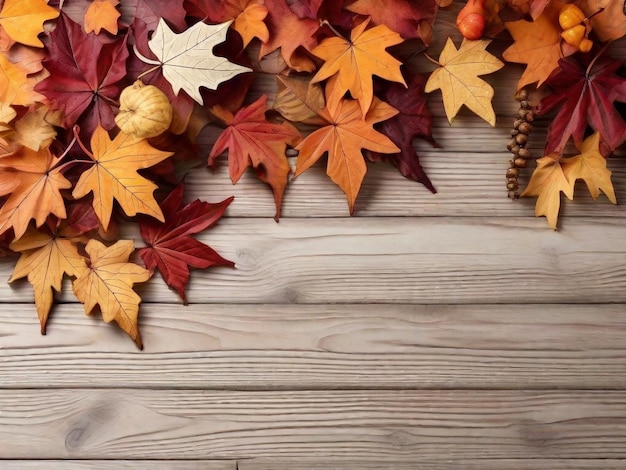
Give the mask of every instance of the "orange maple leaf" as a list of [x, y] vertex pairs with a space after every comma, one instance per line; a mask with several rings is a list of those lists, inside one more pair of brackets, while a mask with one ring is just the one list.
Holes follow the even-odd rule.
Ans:
[[30, 220], [34, 219], [38, 227], [44, 223], [49, 214], [53, 214], [62, 219], [66, 218], [65, 202], [59, 190], [71, 188], [71, 184], [56, 166], [60, 159], [53, 156], [48, 148], [43, 148], [37, 151], [22, 147], [15, 153], [0, 157], [0, 191], [0, 196], [10, 195], [0, 209], [0, 235], [13, 227], [16, 240], [26, 233]]
[[345, 193], [348, 201], [350, 214], [353, 214], [355, 202], [367, 169], [361, 149], [365, 148], [375, 152], [384, 153], [396, 153], [401, 150], [387, 137], [373, 129], [373, 124], [390, 118], [399, 113], [397, 110], [381, 100], [374, 98], [371, 107], [363, 119], [361, 108], [356, 100], [341, 100], [338, 105], [333, 108], [326, 107], [319, 115], [327, 121], [328, 125], [315, 131], [305, 138], [296, 148], [299, 152], [295, 173], [296, 177], [312, 166], [324, 153], [328, 152], [327, 174]]
[[130, 255], [134, 250], [134, 243], [129, 240], [121, 240], [109, 247], [92, 238], [85, 247], [90, 260], [89, 266], [85, 266], [78, 270], [77, 276], [73, 283], [73, 290], [79, 301], [84, 304], [85, 313], [89, 315], [98, 304], [105, 322], [116, 321], [121, 328], [132, 338], [141, 350], [142, 343], [138, 327], [138, 311], [141, 298], [133, 289], [133, 284], [147, 281], [151, 276], [150, 271], [128, 261]]
[[47, 5], [47, 0], [6, 0], [0, 12], [0, 25], [12, 40], [27, 45], [37, 47], [43, 47], [43, 43], [37, 37], [43, 30], [43, 23], [59, 16], [60, 12], [56, 9]]
[[241, 36], [243, 41], [244, 48], [256, 37], [264, 43], [268, 41], [270, 36], [269, 31], [263, 20], [268, 16], [268, 9], [263, 3], [258, 0], [236, 0], [235, 3], [239, 10], [238, 14], [234, 17], [235, 19], [233, 27]]
[[505, 23], [507, 29], [516, 42], [503, 52], [503, 58], [509, 62], [528, 64], [517, 85], [518, 90], [529, 84], [537, 83], [538, 88], [558, 66], [558, 62], [564, 55], [561, 45], [561, 30], [558, 20], [559, 13], [563, 3], [554, 0], [548, 4], [541, 15], [533, 21], [521, 20]]
[[119, 0], [93, 0], [89, 7], [87, 9], [84, 16], [84, 29], [86, 33], [94, 32], [96, 34], [100, 34], [101, 30], [104, 29], [114, 35], [117, 35], [118, 31], [118, 19], [121, 15], [120, 11], [115, 7], [119, 4]]
[[110, 222], [114, 199], [118, 201], [121, 207], [127, 215], [132, 216], [142, 213], [152, 216], [159, 220], [164, 221], [163, 214], [153, 195], [157, 185], [138, 174], [137, 170], [148, 168], [168, 158], [174, 153], [158, 150], [151, 146], [147, 140], [135, 138], [121, 132], [111, 141], [107, 131], [99, 125], [94, 132], [91, 139], [91, 152], [83, 149], [95, 163], [92, 167], [82, 173], [72, 193], [73, 197], [78, 199], [93, 191], [93, 204], [94, 210], [106, 231]]
[[255, 102], [237, 112], [235, 116], [224, 110], [212, 109], [229, 125], [218, 138], [210, 153], [208, 164], [212, 166], [216, 158], [227, 149], [229, 149], [229, 167], [231, 179], [234, 184], [238, 181], [248, 166], [252, 165], [255, 169], [258, 177], [271, 186], [274, 193], [276, 208], [275, 220], [279, 219], [282, 199], [288, 179], [291, 170], [285, 154], [287, 145], [293, 146], [301, 140], [301, 135], [295, 127], [287, 123], [271, 123], [266, 120], [265, 116], [267, 96], [264, 95]]
[[82, 237], [76, 238], [65, 238], [62, 234], [49, 235], [29, 228], [24, 236], [10, 244], [11, 249], [22, 253], [16, 264], [10, 283], [27, 276], [28, 280], [32, 285], [35, 293], [35, 303], [41, 326], [41, 333], [45, 334], [47, 321], [53, 302], [53, 289], [60, 292], [64, 275], [75, 276], [82, 270], [86, 268], [85, 258], [78, 253], [77, 241], [82, 241]]
[[384, 79], [406, 84], [400, 70], [401, 62], [397, 60], [387, 52], [386, 48], [403, 42], [402, 36], [382, 24], [366, 30], [369, 23], [369, 18], [353, 28], [349, 41], [341, 37], [333, 37], [325, 39], [311, 51], [312, 54], [324, 60], [324, 64], [313, 78], [311, 83], [316, 83], [334, 77], [326, 86], [331, 90], [327, 94], [329, 107], [333, 108], [340, 102], [347, 90], [354, 99], [358, 100], [363, 117], [367, 113], [373, 98], [373, 87], [372, 76], [376, 75]]

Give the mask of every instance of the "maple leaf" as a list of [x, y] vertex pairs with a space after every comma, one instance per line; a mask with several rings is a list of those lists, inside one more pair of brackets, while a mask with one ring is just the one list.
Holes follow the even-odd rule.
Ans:
[[95, 163], [88, 169], [82, 173], [72, 193], [73, 197], [77, 199], [86, 196], [89, 192], [93, 192], [93, 207], [104, 229], [108, 230], [115, 198], [128, 216], [133, 216], [139, 213], [145, 213], [163, 222], [163, 215], [153, 195], [153, 191], [157, 188], [155, 184], [138, 174], [137, 170], [148, 168], [168, 158], [173, 153], [158, 150], [152, 147], [147, 140], [131, 137], [121, 132], [111, 141], [107, 131], [99, 126], [94, 132], [91, 139], [91, 152], [84, 150]]
[[541, 100], [537, 108], [537, 115], [544, 115], [557, 108], [557, 113], [548, 128], [546, 153], [556, 152], [562, 153], [570, 137], [573, 137], [575, 144], [579, 145], [582, 141], [588, 124], [601, 135], [603, 141], [613, 150], [626, 140], [626, 123], [613, 104], [614, 101], [626, 102], [626, 81], [615, 73], [622, 65], [622, 61], [601, 57], [588, 62], [572, 58], [562, 59], [559, 63], [560, 69], [545, 82], [555, 91]]
[[37, 36], [43, 31], [43, 22], [59, 17], [59, 11], [47, 5], [47, 0], [5, 0], [0, 13], [0, 25], [12, 40], [27, 45], [35, 47], [43, 47], [43, 44]]
[[208, 164], [212, 166], [216, 158], [229, 148], [229, 168], [231, 180], [235, 183], [239, 180], [248, 166], [253, 166], [258, 177], [272, 187], [276, 206], [275, 220], [279, 218], [284, 191], [288, 181], [288, 176], [291, 170], [285, 154], [287, 145], [293, 146], [300, 141], [301, 137], [297, 129], [286, 122], [278, 124], [268, 122], [265, 117], [267, 97], [265, 94], [255, 102], [237, 112], [234, 116], [222, 113], [222, 117], [229, 126], [220, 134], [209, 155]]
[[93, 0], [86, 12], [84, 16], [84, 29], [86, 33], [94, 32], [96, 34], [100, 34], [101, 30], [103, 29], [114, 35], [118, 35], [118, 19], [121, 15], [120, 11], [115, 7], [119, 4], [119, 0]]
[[86, 314], [90, 314], [96, 306], [99, 306], [105, 322], [115, 321], [135, 342], [140, 349], [143, 347], [138, 326], [138, 311], [141, 298], [133, 289], [133, 284], [147, 281], [151, 276], [150, 271], [128, 261], [130, 255], [134, 250], [134, 243], [129, 240], [121, 240], [109, 247], [92, 238], [87, 244], [85, 248], [90, 260], [89, 265], [78, 270], [77, 276], [73, 283], [73, 290], [78, 300], [83, 303]]
[[19, 58], [21, 62], [13, 63], [5, 53], [0, 52], [0, 100], [4, 103], [25, 106], [29, 106], [37, 102], [45, 101], [46, 97], [34, 90], [37, 80], [30, 75], [39, 71], [42, 69], [41, 59], [29, 62], [22, 57]]
[[160, 206], [165, 216], [165, 223], [160, 223], [152, 219], [142, 219], [139, 224], [141, 235], [148, 246], [139, 250], [139, 254], [149, 270], [159, 270], [168, 286], [176, 290], [185, 304], [187, 304], [185, 289], [190, 277], [189, 267], [200, 268], [208, 268], [214, 266], [234, 267], [234, 263], [223, 258], [214, 250], [191, 236], [200, 232], [214, 225], [221, 217], [233, 198], [233, 196], [219, 203], [213, 204], [198, 200], [183, 206], [184, 185], [179, 185], [167, 197]]
[[440, 68], [433, 71], [425, 86], [425, 92], [431, 92], [441, 88], [445, 112], [450, 123], [464, 104], [473, 112], [493, 126], [495, 125], [496, 117], [491, 103], [494, 93], [493, 87], [477, 76], [495, 72], [504, 66], [502, 62], [485, 50], [491, 41], [486, 39], [473, 41], [464, 39], [458, 51], [450, 38], [448, 38], [439, 58]]
[[132, 30], [135, 42], [133, 47], [137, 49], [138, 55], [131, 54], [130, 60], [128, 62], [128, 74], [135, 77], [141, 76], [144, 83], [154, 85], [166, 94], [172, 104], [173, 112], [173, 119], [170, 128], [175, 133], [179, 134], [185, 131], [187, 127], [194, 107], [195, 101], [186, 93], [175, 93], [168, 80], [163, 75], [161, 67], [155, 69], [153, 65], [148, 64], [139, 59], [137, 55], [148, 58], [150, 63], [157, 63], [158, 61], [148, 46], [149, 34], [148, 26], [140, 20], [135, 20]]
[[53, 214], [62, 219], [66, 218], [65, 204], [59, 190], [71, 188], [71, 184], [62, 174], [57, 165], [60, 159], [53, 156], [48, 147], [36, 151], [23, 147], [13, 154], [0, 157], [0, 196], [10, 195], [0, 209], [0, 235], [13, 227], [16, 240], [26, 232], [30, 220], [34, 219], [38, 227], [44, 223], [49, 214]]
[[[239, 74], [252, 70], [231, 62], [225, 58], [213, 55], [213, 47], [225, 40], [230, 21], [216, 25], [208, 25], [202, 22], [197, 23], [181, 33], [177, 34], [171, 30], [165, 21], [161, 20], [153, 36], [148, 42], [149, 47], [155, 55], [162, 70], [163, 75], [171, 85], [176, 95], [182, 89], [197, 102], [203, 104], [203, 99], [199, 90], [200, 85], [215, 90], [219, 84]], [[151, 63], [150, 59], [140, 57], [144, 62]]]
[[10, 244], [10, 248], [14, 251], [21, 253], [9, 283], [26, 276], [33, 287], [35, 294], [35, 303], [40, 322], [42, 335], [46, 333], [46, 325], [53, 302], [53, 289], [60, 293], [64, 275], [75, 276], [86, 267], [85, 258], [79, 254], [77, 242], [85, 240], [80, 238], [66, 238], [62, 230], [53, 234], [30, 229], [19, 239]]
[[[437, 3], [433, 0], [424, 0], [417, 2], [406, 0], [357, 0], [345, 7], [350, 11], [371, 17], [372, 21], [376, 24], [381, 25], [386, 25], [392, 30], [400, 34], [404, 39], [419, 38], [423, 40], [426, 45], [430, 44], [430, 37], [424, 33], [422, 23], [426, 23], [430, 25], [434, 22], [437, 11]], [[432, 27], [428, 26], [425, 31], [430, 31]]]
[[567, 179], [561, 165], [559, 156], [556, 152], [537, 159], [537, 165], [526, 188], [521, 195], [521, 197], [538, 196], [535, 208], [535, 217], [546, 216], [549, 226], [556, 231], [561, 198], [559, 193], [563, 192], [571, 201], [573, 198], [573, 188]]
[[575, 183], [578, 179], [584, 180], [594, 201], [599, 196], [600, 191], [604, 192], [613, 204], [617, 204], [614, 188], [611, 179], [611, 171], [607, 169], [607, 165], [606, 160], [600, 152], [600, 134], [596, 132], [583, 141], [579, 148], [580, 154], [569, 158], [561, 159], [561, 164], [565, 175], [570, 185], [573, 192]]
[[600, 134], [596, 132], [583, 141], [579, 148], [580, 154], [572, 157], [564, 158], [557, 153], [552, 153], [537, 160], [537, 166], [526, 189], [521, 196], [538, 196], [535, 212], [536, 216], [545, 215], [551, 228], [556, 230], [558, 215], [560, 207], [560, 193], [562, 192], [571, 200], [573, 199], [575, 184], [578, 179], [584, 180], [593, 199], [597, 198], [602, 190], [613, 204], [617, 203], [613, 186], [610, 178], [612, 172], [606, 168], [606, 160], [600, 152]]
[[80, 25], [62, 15], [50, 37], [47, 45], [50, 52], [49, 57], [44, 60], [44, 66], [50, 71], [50, 76], [38, 83], [35, 89], [47, 96], [55, 108], [64, 110], [63, 123], [66, 128], [71, 128], [78, 123], [84, 133], [89, 134], [99, 125], [107, 129], [115, 128], [114, 115], [117, 108], [116, 102], [121, 90], [122, 82], [126, 77], [126, 61], [128, 54], [126, 43], [126, 36], [108, 44], [101, 43], [97, 36], [85, 33]]
[[397, 167], [402, 175], [423, 184], [432, 192], [436, 194], [436, 190], [421, 165], [413, 143], [415, 137], [421, 138], [436, 146], [438, 146], [432, 137], [432, 116], [427, 107], [427, 100], [424, 91], [426, 80], [422, 74], [414, 74], [407, 77], [408, 88], [396, 83], [388, 85], [381, 86], [377, 94], [382, 100], [388, 103], [399, 111], [397, 115], [380, 123], [376, 128], [389, 137], [400, 149], [400, 154], [383, 154], [372, 152], [372, 158], [376, 161], [387, 161]]
[[325, 19], [331, 23], [337, 25], [347, 26], [352, 23], [352, 15], [348, 15], [342, 8], [342, 2], [331, 0], [287, 0], [287, 3], [292, 11], [300, 18], [321, 19]]
[[347, 197], [350, 214], [354, 211], [355, 202], [367, 169], [361, 150], [362, 148], [381, 153], [396, 153], [401, 150], [386, 136], [373, 129], [375, 123], [386, 120], [396, 115], [399, 111], [375, 97], [368, 112], [363, 118], [358, 101], [342, 99], [334, 108], [326, 108], [319, 113], [329, 124], [307, 136], [296, 148], [299, 152], [295, 173], [296, 177], [312, 166], [324, 153], [328, 153], [327, 173], [333, 182], [341, 187]]
[[266, 21], [270, 35], [269, 40], [262, 44], [260, 50], [260, 58], [280, 48], [282, 57], [291, 69], [301, 72], [310, 72], [316, 67], [313, 62], [297, 54], [297, 49], [301, 47], [309, 51], [317, 44], [316, 35], [319, 28], [319, 22], [310, 18], [300, 18], [292, 11], [284, 0], [265, 0], [264, 3], [268, 10]]
[[558, 66], [559, 59], [564, 56], [561, 46], [561, 30], [558, 20], [559, 13], [563, 3], [556, 1], [552, 1], [547, 5], [542, 14], [533, 21], [528, 21], [523, 19], [505, 23], [506, 28], [513, 38], [515, 42], [503, 52], [503, 58], [509, 62], [528, 64], [518, 82], [517, 89], [519, 90], [527, 85], [537, 83], [538, 88]]
[[399, 34], [382, 24], [366, 30], [369, 20], [365, 20], [353, 29], [349, 41], [341, 37], [333, 37], [325, 39], [310, 52], [325, 61], [323, 65], [313, 78], [312, 84], [333, 77], [332, 85], [326, 85], [331, 89], [327, 94], [329, 107], [334, 108], [341, 100], [348, 90], [352, 97], [358, 100], [363, 116], [365, 116], [372, 102], [373, 94], [372, 76], [375, 75], [384, 79], [405, 84], [400, 69], [401, 62], [397, 60], [386, 51], [388, 47], [398, 44], [403, 41]]

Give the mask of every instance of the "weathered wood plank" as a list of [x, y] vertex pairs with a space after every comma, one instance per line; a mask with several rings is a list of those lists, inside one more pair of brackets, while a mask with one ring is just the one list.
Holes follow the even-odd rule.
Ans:
[[5, 470], [114, 470], [123, 469], [146, 470], [237, 470], [237, 462], [233, 460], [225, 460], [221, 461], [209, 460], [89, 460], [9, 460], [0, 461], [0, 469]]
[[0, 397], [0, 457], [15, 459], [159, 459], [300, 458], [322, 456], [330, 460], [338, 458], [358, 460], [430, 461], [441, 458], [460, 460], [480, 456], [484, 459], [569, 458], [626, 458], [626, 392], [590, 392], [438, 391], [233, 392], [150, 390], [4, 390]]
[[[438, 193], [434, 195], [422, 185], [404, 178], [390, 165], [379, 163], [370, 165], [356, 203], [355, 216], [467, 216], [533, 217], [536, 198], [526, 198], [515, 201], [508, 199], [505, 187], [505, 174], [509, 158], [505, 151], [500, 153], [480, 153], [476, 148], [473, 153], [462, 154], [456, 151], [425, 150], [420, 153], [422, 162]], [[227, 217], [264, 217], [271, 219], [276, 212], [270, 188], [248, 171], [235, 186], [230, 181], [225, 159], [215, 171], [194, 170], [186, 177], [190, 199], [199, 198], [203, 200], [218, 201], [234, 195], [235, 199], [227, 211]], [[325, 163], [321, 162], [291, 182], [285, 195], [282, 212], [283, 219], [299, 217], [348, 217], [348, 208], [344, 193], [326, 176]], [[611, 204], [603, 194], [594, 202], [584, 185], [577, 185], [574, 202], [563, 198], [563, 226], [575, 216], [612, 217], [624, 217], [626, 213], [624, 206]], [[626, 193], [626, 158], [614, 158], [609, 161], [618, 200]], [[524, 185], [531, 173], [531, 168], [519, 179]], [[474, 142], [490, 142], [494, 139], [476, 140]], [[460, 144], [467, 146], [467, 141]]]
[[[287, 219], [278, 224], [266, 219], [226, 219], [200, 238], [237, 264], [237, 269], [220, 268], [194, 272], [189, 287], [188, 298], [191, 303], [372, 303], [461, 304], [482, 303], [626, 303], [626, 219], [571, 219], [559, 233], [547, 229], [543, 219], [467, 218], [341, 218], [336, 219]], [[176, 295], [156, 279], [139, 287], [144, 300], [151, 302], [180, 302]], [[0, 299], [4, 302], [28, 302], [32, 300], [31, 287], [24, 281], [13, 287], [0, 282]], [[13, 264], [4, 260], [0, 265], [0, 278], [9, 279]], [[61, 299], [74, 302], [70, 288]]]
[[141, 353], [116, 327], [85, 317], [79, 305], [60, 305], [51, 320], [47, 337], [39, 335], [38, 321], [31, 305], [7, 305], [0, 314], [0, 388], [79, 388], [84, 387], [234, 389], [395, 389], [472, 388], [477, 389], [626, 388], [626, 310], [623, 305], [488, 305], [466, 306], [343, 305], [192, 305], [188, 307], [146, 304], [140, 320], [146, 349]]
[[[488, 460], [482, 459], [450, 460], [443, 456], [440, 460], [419, 462], [419, 470], [539, 470], [602, 470], [623, 469], [626, 465], [626, 461], [609, 459], [550, 459], [510, 459]], [[271, 459], [249, 459], [238, 462], [238, 470], [384, 470], [416, 470], [415, 463], [397, 462], [386, 460], [369, 462], [337, 460], [331, 461], [304, 459], [291, 460]]]

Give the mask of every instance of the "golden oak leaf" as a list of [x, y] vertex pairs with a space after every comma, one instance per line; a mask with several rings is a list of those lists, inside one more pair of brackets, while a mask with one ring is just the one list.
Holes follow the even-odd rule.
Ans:
[[241, 8], [241, 13], [238, 14], [234, 22], [233, 27], [242, 37], [244, 47], [246, 47], [252, 40], [255, 37], [266, 43], [269, 39], [269, 31], [263, 20], [268, 16], [268, 9], [263, 3], [258, 0], [238, 0], [238, 3]]
[[448, 38], [439, 58], [440, 67], [432, 72], [425, 86], [425, 92], [430, 92], [441, 88], [445, 111], [449, 121], [451, 123], [463, 104], [494, 127], [496, 118], [491, 102], [494, 92], [492, 87], [478, 76], [495, 72], [504, 66], [502, 62], [485, 50], [491, 40], [478, 40], [472, 41], [464, 39], [458, 51], [452, 40]]
[[141, 350], [142, 343], [138, 327], [138, 311], [141, 298], [133, 289], [133, 284], [147, 281], [151, 276], [150, 271], [128, 261], [130, 255], [134, 250], [134, 243], [129, 240], [121, 240], [109, 247], [92, 238], [86, 246], [86, 251], [89, 256], [90, 264], [79, 270], [76, 278], [73, 282], [73, 290], [78, 300], [83, 303], [86, 314], [90, 314], [95, 307], [99, 306], [105, 322], [116, 321], [121, 328], [132, 338]]
[[560, 193], [563, 192], [571, 201], [573, 198], [573, 187], [569, 182], [563, 171], [558, 153], [552, 153], [537, 160], [537, 165], [525, 190], [522, 194], [521, 197], [534, 196], [538, 196], [535, 209], [535, 216], [546, 216], [549, 226], [556, 231], [561, 198]]
[[8, 125], [17, 115], [15, 109], [8, 104], [0, 101], [0, 132], [4, 132], [9, 130], [12, 128]]
[[552, 1], [547, 5], [542, 14], [533, 21], [521, 20], [504, 23], [507, 29], [513, 38], [515, 42], [503, 52], [503, 58], [509, 62], [528, 64], [517, 84], [518, 90], [529, 84], [537, 83], [538, 88], [558, 66], [558, 60], [564, 56], [561, 46], [561, 30], [558, 19], [559, 13], [563, 3], [556, 1]]
[[[66, 218], [65, 202], [59, 190], [70, 188], [71, 184], [62, 174], [59, 168], [55, 168], [60, 159], [53, 156], [48, 148], [42, 148], [38, 152], [24, 147], [12, 154], [0, 157], [0, 195], [10, 195], [0, 209], [0, 235], [13, 227], [16, 240], [26, 233], [30, 219], [35, 219], [37, 227], [41, 226], [49, 215], [53, 214], [62, 219]], [[1, 189], [12, 188], [9, 193]]]
[[607, 169], [606, 160], [604, 156], [600, 153], [600, 133], [596, 132], [584, 140], [579, 147], [580, 154], [573, 157], [561, 159], [561, 166], [573, 192], [576, 180], [580, 179], [584, 180], [593, 199], [599, 197], [600, 191], [604, 192], [613, 204], [617, 204], [614, 188], [611, 179], [611, 171]]
[[401, 62], [397, 60], [387, 52], [386, 48], [403, 42], [402, 36], [382, 24], [366, 30], [370, 19], [364, 21], [353, 29], [349, 40], [339, 37], [333, 37], [325, 39], [310, 52], [325, 61], [321, 68], [313, 78], [311, 83], [316, 83], [334, 77], [327, 85], [328, 106], [333, 109], [342, 99], [347, 90], [359, 103], [362, 115], [366, 115], [373, 98], [373, 87], [372, 76], [375, 75], [387, 80], [406, 84], [400, 70]]
[[373, 129], [373, 124], [388, 119], [399, 113], [397, 110], [375, 97], [368, 112], [363, 119], [359, 104], [354, 100], [341, 100], [335, 108], [326, 108], [319, 113], [329, 124], [315, 131], [305, 138], [296, 148], [299, 152], [295, 173], [295, 177], [302, 173], [312, 166], [324, 153], [328, 153], [327, 173], [331, 180], [341, 187], [347, 197], [350, 213], [353, 213], [355, 202], [367, 169], [361, 149], [365, 148], [375, 152], [384, 153], [396, 153], [401, 150], [386, 136]]
[[37, 37], [43, 30], [43, 23], [48, 20], [58, 17], [60, 12], [56, 9], [47, 5], [47, 0], [5, 0], [4, 4], [0, 13], [0, 25], [12, 40], [27, 45], [37, 47], [43, 47], [43, 43]]
[[9, 282], [28, 276], [28, 281], [32, 284], [35, 294], [35, 303], [41, 326], [41, 333], [45, 334], [47, 321], [53, 302], [53, 289], [60, 292], [64, 275], [75, 276], [82, 270], [86, 268], [85, 258], [79, 254], [76, 242], [80, 239], [46, 234], [29, 228], [24, 236], [10, 244], [11, 249], [22, 253], [16, 264], [13, 274]]
[[49, 146], [52, 141], [56, 136], [57, 132], [53, 126], [53, 124], [61, 125], [56, 119], [59, 113], [51, 112], [48, 105], [42, 105], [27, 113], [15, 122], [15, 132], [11, 137], [12, 140], [33, 150], [38, 151], [40, 148]]
[[[34, 91], [34, 87], [40, 79], [30, 76], [31, 70], [24, 68], [25, 62], [15, 64], [10, 61], [8, 56], [4, 53], [0, 51], [0, 101], [10, 104], [25, 106], [29, 106], [37, 102], [43, 102], [46, 98], [41, 93]], [[42, 62], [39, 62], [40, 67]]]
[[273, 105], [273, 109], [277, 111], [286, 119], [293, 122], [300, 122], [315, 125], [324, 124], [326, 121], [319, 116], [320, 111], [325, 107], [325, 100], [323, 88], [320, 84], [312, 84], [310, 78], [294, 75], [277, 75], [276, 80], [278, 87]]
[[117, 35], [118, 31], [118, 19], [121, 15], [120, 11], [116, 8], [119, 3], [119, 0], [93, 0], [87, 9], [84, 16], [84, 29], [86, 33], [94, 32], [96, 34], [100, 34], [101, 30], [104, 29], [114, 35]]
[[121, 132], [111, 141], [107, 131], [99, 125], [92, 135], [90, 158], [95, 162], [93, 166], [82, 173], [72, 193], [73, 197], [78, 199], [93, 191], [93, 208], [106, 231], [109, 227], [114, 199], [118, 201], [121, 207], [127, 215], [133, 216], [139, 213], [148, 214], [163, 222], [164, 218], [160, 208], [152, 194], [158, 186], [140, 175], [137, 170], [148, 168], [168, 158], [174, 153], [158, 150], [151, 146], [147, 140], [135, 138]]

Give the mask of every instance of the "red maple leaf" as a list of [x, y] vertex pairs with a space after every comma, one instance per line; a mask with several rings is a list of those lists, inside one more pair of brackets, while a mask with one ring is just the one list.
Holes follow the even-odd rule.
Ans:
[[192, 202], [183, 207], [184, 186], [181, 184], [174, 189], [160, 205], [166, 221], [162, 223], [152, 218], [142, 218], [139, 223], [141, 236], [148, 246], [138, 251], [147, 269], [152, 270], [159, 269], [167, 285], [176, 290], [185, 304], [187, 303], [185, 289], [190, 277], [189, 267], [199, 268], [203, 269], [214, 266], [234, 267], [234, 263], [221, 257], [216, 251], [191, 236], [200, 232], [214, 225], [221, 217], [233, 198], [231, 197], [219, 203], [214, 204], [198, 200]]
[[395, 165], [402, 175], [425, 185], [431, 192], [436, 193], [435, 188], [422, 167], [413, 144], [413, 139], [417, 137], [426, 140], [434, 146], [438, 146], [432, 136], [432, 116], [427, 106], [427, 101], [424, 89], [426, 78], [420, 74], [409, 76], [405, 74], [406, 88], [403, 84], [385, 82], [384, 86], [379, 86], [376, 95], [398, 110], [399, 114], [378, 124], [376, 128], [391, 139], [402, 151], [397, 154], [383, 154], [371, 152], [371, 159], [375, 161], [384, 161]]
[[284, 59], [290, 67], [298, 71], [313, 71], [314, 63], [307, 58], [294, 55], [299, 47], [310, 50], [317, 45], [316, 34], [319, 28], [319, 21], [309, 18], [300, 18], [292, 11], [284, 0], [265, 0], [265, 4], [268, 9], [268, 15], [266, 21], [270, 34], [270, 40], [261, 45], [260, 56], [264, 56], [279, 48]]
[[126, 74], [126, 61], [128, 54], [125, 36], [109, 44], [102, 44], [95, 34], [86, 34], [81, 26], [62, 14], [54, 30], [45, 41], [50, 55], [42, 62], [51, 75], [36, 85], [36, 90], [46, 96], [55, 107], [63, 110], [63, 125], [69, 129], [77, 123], [85, 134], [90, 134], [99, 124], [106, 129], [115, 128], [114, 115], [117, 108], [116, 101], [119, 96]]
[[573, 57], [559, 60], [560, 69], [545, 82], [553, 88], [554, 93], [542, 99], [537, 108], [537, 115], [544, 115], [555, 109], [559, 109], [548, 129], [545, 155], [554, 152], [562, 153], [571, 136], [577, 146], [582, 142], [588, 125], [600, 133], [602, 140], [612, 151], [626, 140], [626, 123], [614, 105], [614, 102], [626, 102], [626, 81], [615, 73], [621, 66], [623, 62], [606, 57], [600, 57], [590, 62], [584, 62]]
[[286, 122], [280, 124], [268, 122], [265, 116], [267, 96], [264, 95], [255, 102], [237, 112], [234, 116], [228, 112], [222, 112], [220, 117], [229, 125], [220, 135], [213, 146], [208, 159], [208, 165], [213, 166], [216, 158], [226, 150], [230, 148], [228, 157], [231, 180], [235, 183], [240, 179], [247, 167], [253, 166], [258, 177], [272, 187], [276, 206], [275, 220], [279, 219], [283, 195], [288, 181], [288, 176], [291, 170], [285, 154], [287, 145], [294, 146], [301, 140], [300, 132], [293, 126]]
[[333, 24], [338, 24], [348, 28], [350, 27], [350, 21], [353, 15], [342, 10], [342, 2], [334, 0], [287, 0], [287, 3], [293, 12], [300, 18], [324, 19]]

